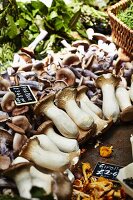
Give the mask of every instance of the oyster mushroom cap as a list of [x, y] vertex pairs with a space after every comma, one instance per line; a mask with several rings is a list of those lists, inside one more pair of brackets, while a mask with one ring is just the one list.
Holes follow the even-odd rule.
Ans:
[[30, 123], [29, 122], [29, 121], [26, 116], [22, 115], [18, 115], [20, 116], [16, 116], [12, 117], [12, 123], [16, 125], [17, 126], [18, 126], [24, 130], [25, 131], [27, 131], [31, 129], [32, 127]]
[[8, 126], [9, 127], [14, 131], [19, 133], [20, 134], [25, 134], [24, 128], [23, 130], [21, 127], [20, 127], [10, 122], [6, 122], [6, 123]]
[[64, 58], [62, 62], [63, 65], [68, 66], [75, 65], [73, 66], [78, 66], [80, 64], [80, 60], [78, 56], [75, 54], [67, 54]]
[[11, 112], [15, 107], [15, 97], [16, 97], [14, 93], [12, 92], [7, 92], [3, 97], [1, 103], [2, 110], [6, 112]]
[[96, 87], [100, 88], [105, 84], [111, 84], [115, 87], [118, 85], [121, 79], [121, 78], [114, 75], [110, 73], [106, 74], [104, 74], [100, 76], [96, 79]]
[[8, 132], [7, 130], [0, 128], [0, 142], [4, 141], [3, 140], [7, 143], [12, 144], [13, 140], [13, 136], [9, 133]]
[[21, 47], [21, 51], [29, 55], [33, 58], [34, 56], [34, 50], [30, 49], [32, 48], [27, 47], [23, 47], [22, 49]]
[[87, 51], [90, 45], [88, 41], [86, 40], [77, 40], [73, 42], [72, 41], [72, 46], [75, 47], [77, 47], [81, 45], [84, 46], [84, 50]]
[[73, 72], [68, 68], [63, 68], [59, 69], [56, 73], [56, 80], [63, 80], [69, 85], [67, 86], [71, 86], [75, 84], [76, 78]]
[[27, 105], [23, 106], [15, 107], [12, 112], [12, 116], [16, 116], [21, 115], [28, 112], [29, 110], [29, 106], [25, 106]]

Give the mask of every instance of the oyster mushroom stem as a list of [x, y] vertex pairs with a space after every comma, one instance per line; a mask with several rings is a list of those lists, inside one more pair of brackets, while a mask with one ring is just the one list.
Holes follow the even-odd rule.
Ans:
[[22, 48], [21, 47], [21, 51], [26, 53], [32, 56], [34, 55], [34, 50], [40, 41], [44, 39], [48, 33], [46, 30], [42, 30], [41, 28], [40, 33], [35, 39], [28, 47]]
[[86, 106], [90, 108], [93, 112], [101, 118], [102, 118], [103, 115], [102, 110], [91, 101], [86, 94], [88, 90], [88, 87], [85, 86], [81, 86], [77, 88], [77, 93], [78, 91], [77, 96], [77, 101], [80, 97], [80, 101], [81, 99], [83, 103], [84, 102], [85, 105], [86, 103]]
[[132, 121], [133, 119], [133, 106], [132, 106], [129, 94], [129, 92], [125, 87], [121, 81], [116, 90], [116, 97], [119, 105], [122, 112], [121, 111], [120, 116], [121, 120], [126, 122], [128, 121]]
[[11, 112], [15, 107], [15, 94], [12, 92], [7, 92], [3, 97], [1, 103], [1, 107], [3, 111], [7, 112]]
[[61, 90], [63, 91], [59, 91], [56, 96], [56, 105], [60, 108], [64, 109], [72, 119], [78, 126], [80, 128], [84, 130], [89, 130], [93, 123], [93, 118], [86, 113], [78, 107], [78, 106], [75, 100], [76, 100], [76, 96], [77, 92], [75, 88], [68, 87], [63, 89]]
[[30, 191], [32, 187], [31, 177], [29, 172], [30, 166], [33, 164], [29, 162], [21, 162], [23, 163], [19, 163], [11, 165], [8, 169], [4, 171], [4, 175], [13, 179], [14, 179], [15, 182], [17, 186], [19, 193], [21, 197], [31, 199], [31, 196]]
[[33, 162], [40, 167], [45, 168], [50, 170], [59, 171], [63, 171], [69, 167], [71, 163], [73, 158], [75, 157], [75, 153], [66, 154], [56, 153], [42, 149], [37, 138], [33, 138], [35, 139], [30, 139], [26, 145], [24, 145], [20, 153], [20, 155], [28, 160]]
[[114, 123], [115, 122], [116, 122], [118, 117], [120, 113], [119, 107], [115, 94], [115, 87], [119, 84], [120, 80], [120, 78], [115, 76], [110, 73], [106, 74], [104, 74], [96, 79], [96, 86], [100, 88], [101, 88], [103, 96], [103, 102], [102, 107], [103, 113], [105, 117], [105, 118], [110, 120], [112, 118]]
[[[77, 140], [73, 139], [70, 139], [62, 136], [56, 133], [53, 128], [53, 122], [49, 120], [43, 123], [38, 127], [37, 131], [42, 134], [42, 133], [47, 135], [50, 140], [56, 144], [56, 145], [61, 151], [69, 153], [69, 152], [78, 151], [79, 149], [78, 143]], [[41, 146], [41, 143], [40, 144]]]
[[31, 166], [30, 170], [30, 174], [32, 179], [32, 186], [36, 186], [40, 188], [43, 188], [46, 193], [46, 194], [50, 194], [52, 191], [52, 182], [53, 180], [50, 174], [45, 174], [36, 169], [34, 166]]
[[34, 110], [36, 114], [37, 115], [41, 114], [41, 113], [45, 115], [50, 119], [51, 119], [61, 134], [66, 137], [71, 138], [77, 138], [78, 134], [78, 128], [74, 122], [72, 120], [65, 112], [54, 105], [54, 100], [55, 94], [49, 94], [38, 102], [35, 106]]

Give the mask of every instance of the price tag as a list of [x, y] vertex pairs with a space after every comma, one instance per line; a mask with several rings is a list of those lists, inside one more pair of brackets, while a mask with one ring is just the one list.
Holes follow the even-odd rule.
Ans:
[[14, 86], [9, 88], [10, 92], [11, 90], [16, 96], [15, 103], [18, 107], [19, 106], [31, 104], [37, 103], [37, 100], [32, 91], [30, 87], [31, 86], [26, 85], [23, 85], [19, 86]]
[[94, 169], [94, 170], [92, 175], [97, 177], [101, 177], [101, 176], [108, 179], [115, 181], [117, 181], [117, 180], [116, 178], [119, 172], [119, 171], [122, 167], [117, 165], [106, 163], [98, 162]]

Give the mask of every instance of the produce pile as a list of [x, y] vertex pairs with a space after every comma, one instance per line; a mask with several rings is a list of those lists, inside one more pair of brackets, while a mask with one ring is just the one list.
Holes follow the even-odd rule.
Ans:
[[[67, 6], [62, 1], [56, 0], [52, 6], [48, 8], [38, 1], [33, 2], [29, 4], [18, 3], [19, 7], [13, 0], [0, 15], [6, 15], [6, 21], [3, 17], [1, 23], [5, 24], [1, 30], [1, 39], [4, 41], [1, 55], [5, 55], [4, 51], [6, 50], [6, 57], [9, 51], [12, 57], [1, 61], [0, 92], [0, 169], [1, 173], [0, 180], [0, 195], [9, 195], [13, 197], [17, 195], [23, 198], [34, 199], [51, 199], [66, 200], [71, 199], [72, 196], [77, 199], [96, 199], [95, 190], [100, 200], [115, 198], [125, 199], [125, 194], [119, 187], [117, 191], [115, 186], [111, 181], [101, 178], [97, 180], [91, 177], [92, 173], [90, 165], [88, 164], [83, 165], [83, 171], [80, 178], [74, 173], [82, 152], [79, 147], [91, 138], [96, 138], [108, 130], [115, 122], [130, 122], [133, 118], [133, 75], [132, 77], [133, 63], [131, 57], [124, 52], [111, 41], [111, 37], [96, 32], [90, 27], [86, 32], [84, 23], [83, 22], [86, 8], [81, 3], [77, 2], [76, 11], [73, 4]], [[15, 104], [16, 95], [8, 89], [13, 86], [20, 86], [22, 85], [29, 85], [37, 100], [37, 104], [18, 106]], [[106, 22], [106, 14], [100, 11], [95, 13], [93, 8], [88, 7], [99, 19], [99, 14], [103, 16]], [[58, 7], [63, 4], [64, 10], [64, 16], [62, 20]], [[17, 12], [21, 14], [21, 18], [17, 19]], [[99, 183], [102, 183], [103, 188], [98, 189]], [[77, 188], [80, 182], [82, 185], [81, 188]], [[12, 54], [16, 49], [20, 50], [16, 53]], [[14, 10], [9, 9], [12, 5]], [[22, 13], [18, 10], [24, 9]], [[94, 16], [88, 13], [87, 16]], [[68, 29], [68, 24], [71, 25]]]

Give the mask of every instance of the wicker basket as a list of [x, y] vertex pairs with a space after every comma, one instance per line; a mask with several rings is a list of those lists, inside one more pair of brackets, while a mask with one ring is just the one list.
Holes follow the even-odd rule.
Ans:
[[117, 14], [120, 10], [124, 11], [129, 5], [131, 1], [132, 0], [121, 0], [121, 1], [112, 6], [108, 8], [108, 13], [110, 20], [112, 31], [112, 38], [114, 43], [126, 51], [127, 53], [132, 54], [133, 52], [133, 30], [132, 30], [128, 27], [121, 21], [117, 18]]

